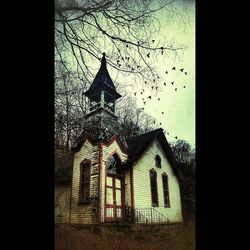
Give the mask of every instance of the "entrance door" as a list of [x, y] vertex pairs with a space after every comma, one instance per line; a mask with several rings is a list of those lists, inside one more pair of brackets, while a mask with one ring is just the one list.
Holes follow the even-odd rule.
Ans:
[[105, 221], [119, 221], [123, 220], [123, 208], [122, 189], [122, 179], [118, 177], [112, 176], [107, 176], [106, 183], [106, 195], [105, 214]]

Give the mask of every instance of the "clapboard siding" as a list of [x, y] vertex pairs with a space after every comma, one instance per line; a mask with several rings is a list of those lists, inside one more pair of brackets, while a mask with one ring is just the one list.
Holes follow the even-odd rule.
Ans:
[[[134, 194], [135, 208], [147, 208], [152, 207], [151, 202], [150, 178], [149, 171], [153, 168], [157, 173], [157, 185], [158, 193], [159, 207], [154, 208], [157, 210], [168, 218], [172, 222], [182, 221], [182, 213], [180, 193], [179, 184], [178, 180], [174, 173], [166, 156], [159, 142], [156, 139], [151, 145], [145, 152], [138, 162], [135, 163], [133, 168], [134, 170]], [[165, 172], [168, 176], [169, 192], [170, 204], [170, 208], [164, 208], [164, 203], [163, 190], [162, 175]], [[162, 168], [155, 167], [155, 157], [158, 153], [162, 160]]]
[[90, 190], [90, 196], [93, 197], [98, 196], [98, 147], [93, 145], [87, 140], [86, 140], [79, 152], [76, 152], [75, 154], [73, 166], [72, 184], [71, 217], [71, 223], [82, 224], [89, 224], [93, 223], [92, 209], [91, 205], [85, 204], [79, 204], [78, 205], [79, 201], [80, 167], [81, 162], [85, 159], [91, 160], [91, 167]]
[[131, 196], [131, 183], [130, 176], [131, 178], [130, 171], [132, 170], [130, 170], [126, 172], [125, 175], [125, 205], [131, 207], [132, 207]]

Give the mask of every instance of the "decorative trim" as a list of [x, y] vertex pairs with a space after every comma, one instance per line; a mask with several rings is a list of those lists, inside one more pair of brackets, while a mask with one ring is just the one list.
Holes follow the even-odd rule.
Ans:
[[131, 191], [130, 189], [131, 195], [131, 207], [134, 208], [135, 208], [134, 193], [134, 180], [133, 167], [131, 167], [130, 172], [130, 187]]
[[98, 188], [98, 222], [101, 223], [101, 198], [100, 200], [101, 196], [101, 181], [102, 165], [102, 142], [100, 141], [98, 145], [99, 161], [99, 165], [98, 172], [99, 170], [98, 177], [99, 175], [98, 183], [99, 187]]
[[104, 145], [107, 147], [109, 147], [115, 140], [119, 146], [120, 150], [125, 154], [127, 155], [126, 149], [125, 148], [121, 142], [118, 135], [113, 135], [115, 136], [112, 136], [110, 140], [107, 142], [103, 142], [103, 146]]

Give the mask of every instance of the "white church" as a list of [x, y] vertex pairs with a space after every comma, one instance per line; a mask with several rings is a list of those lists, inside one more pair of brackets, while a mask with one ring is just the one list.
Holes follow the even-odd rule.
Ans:
[[126, 141], [117, 133], [119, 125], [116, 113], [116, 100], [122, 96], [117, 91], [108, 72], [104, 52], [100, 68], [90, 88], [84, 94], [89, 99], [88, 112], [86, 116], [87, 125], [72, 147], [73, 159], [72, 165], [67, 171], [66, 178], [55, 181], [55, 215], [56, 223], [85, 224], [107, 223], [116, 222], [156, 224], [154, 223], [182, 223], [183, 215], [180, 189], [181, 175], [179, 170], [176, 166], [173, 153], [161, 128], [132, 138]]

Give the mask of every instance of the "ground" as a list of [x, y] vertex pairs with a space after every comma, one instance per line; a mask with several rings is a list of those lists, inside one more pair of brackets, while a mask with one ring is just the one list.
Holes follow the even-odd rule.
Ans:
[[57, 226], [55, 233], [55, 250], [103, 250], [107, 249], [112, 250], [155, 250], [159, 249], [182, 250], [195, 250], [195, 223], [194, 218], [188, 220], [185, 227], [172, 228], [170, 229], [163, 228], [151, 231], [147, 229], [135, 232], [126, 231], [126, 230], [119, 231], [114, 228], [109, 228], [103, 229], [101, 235], [97, 232], [91, 232], [91, 229], [75, 228], [63, 225]]

